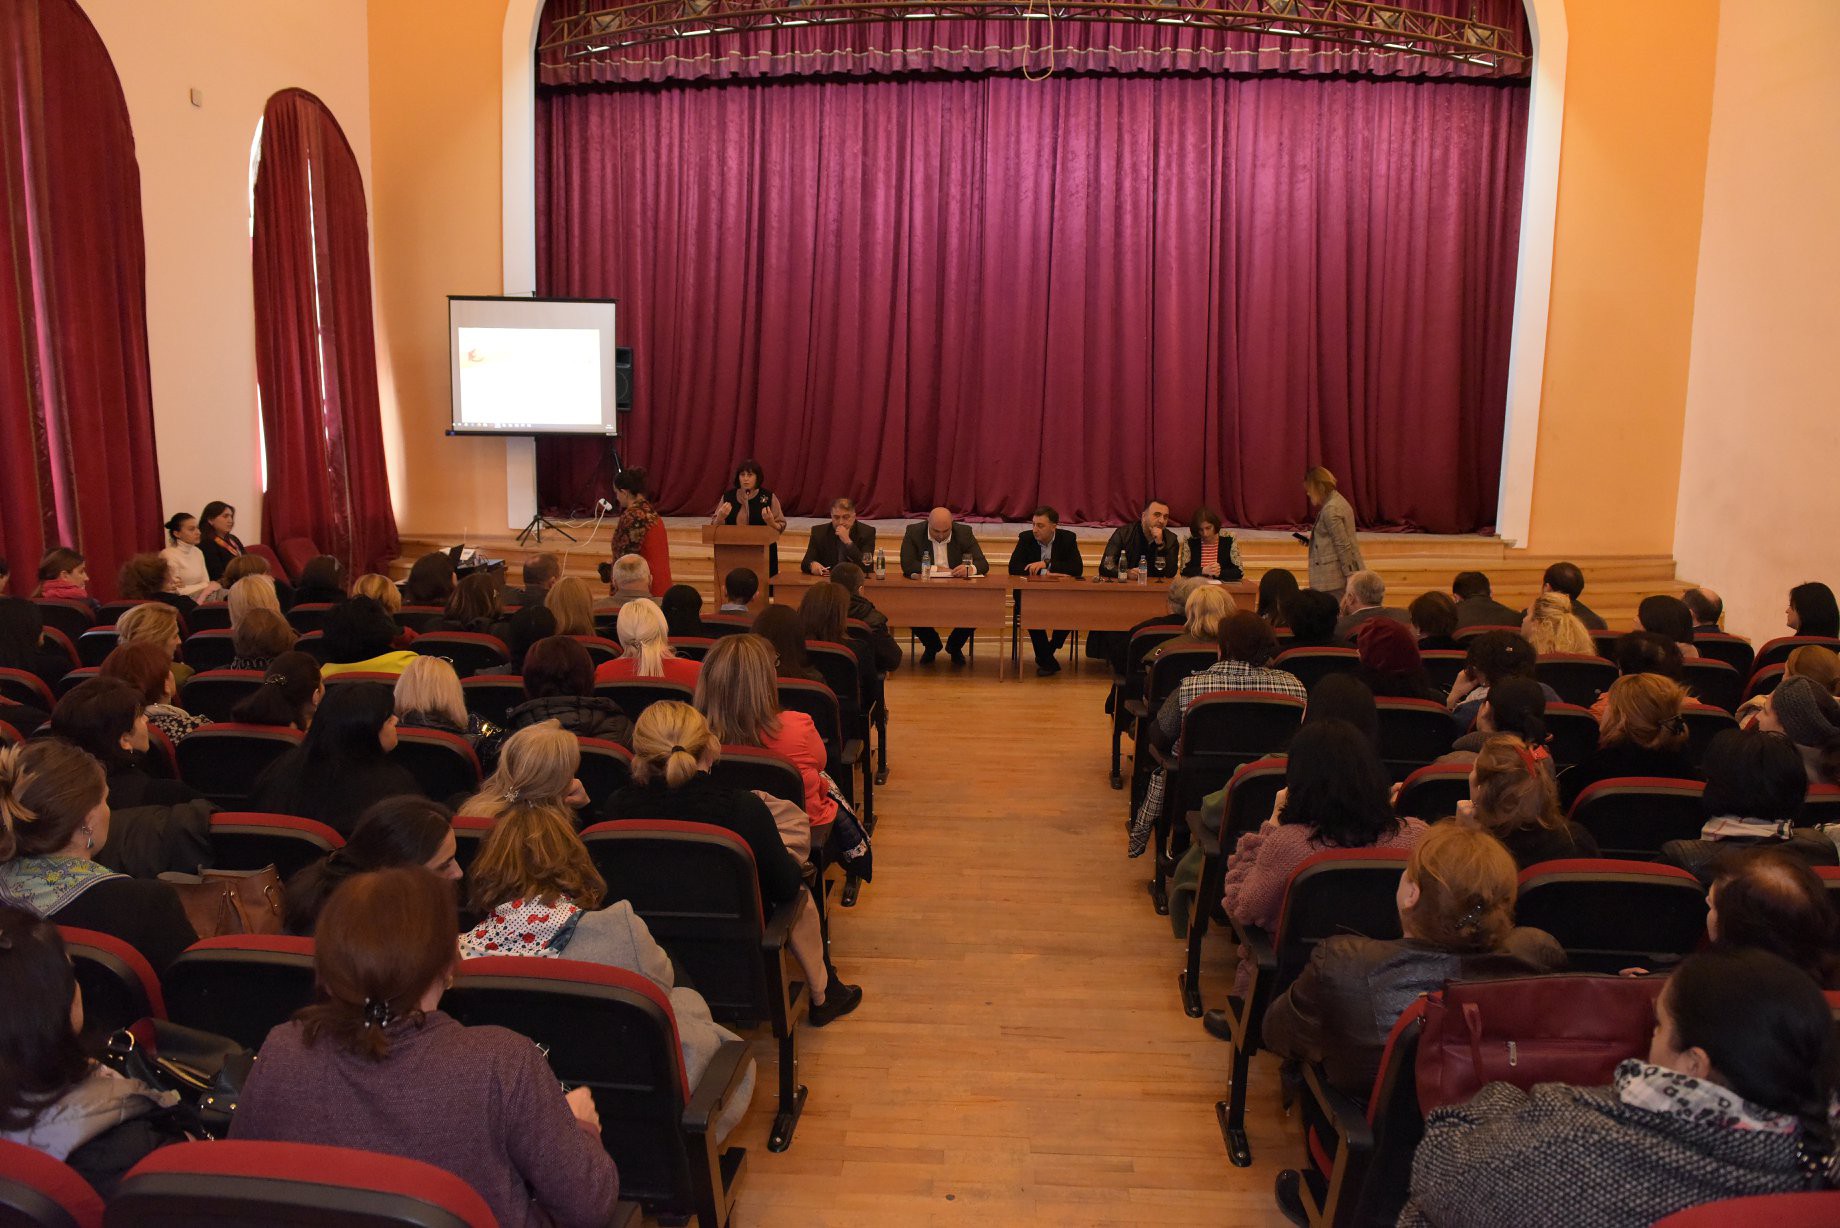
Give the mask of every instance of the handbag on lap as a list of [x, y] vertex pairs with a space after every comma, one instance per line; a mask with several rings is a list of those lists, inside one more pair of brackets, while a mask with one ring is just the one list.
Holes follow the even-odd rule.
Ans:
[[197, 876], [166, 874], [159, 879], [173, 887], [199, 939], [240, 934], [272, 935], [282, 933], [282, 882], [273, 864], [256, 871], [204, 870]]

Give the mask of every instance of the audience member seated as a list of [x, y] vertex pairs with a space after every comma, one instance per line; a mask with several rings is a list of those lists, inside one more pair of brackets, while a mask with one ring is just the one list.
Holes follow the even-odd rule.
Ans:
[[[1446, 699], [1459, 729], [1468, 729], [1473, 725], [1482, 704], [1488, 697], [1492, 687], [1509, 678], [1519, 677], [1537, 681], [1535, 674], [1537, 655], [1531, 643], [1520, 634], [1504, 631], [1484, 632], [1472, 638], [1469, 644], [1464, 669], [1455, 681]], [[1549, 685], [1539, 683], [1548, 704], [1561, 702], [1560, 697]]]
[[1360, 661], [1359, 676], [1377, 698], [1423, 699], [1441, 704], [1446, 693], [1432, 681], [1425, 669], [1418, 644], [1410, 627], [1389, 619], [1369, 619], [1358, 626], [1354, 639]]
[[232, 1138], [342, 1146], [402, 1156], [442, 1167], [472, 1185], [504, 1228], [602, 1225], [612, 1221], [620, 1187], [614, 1163], [603, 1147], [591, 1090], [563, 1091], [540, 1050], [525, 1037], [500, 1027], [464, 1027], [437, 1008], [457, 968], [457, 917], [453, 886], [421, 867], [407, 866], [357, 875], [339, 889], [323, 909], [314, 939], [318, 1001], [269, 1033], [238, 1103]]
[[1327, 720], [1341, 720], [1354, 727], [1377, 753], [1379, 745], [1379, 725], [1377, 705], [1372, 691], [1354, 673], [1332, 672], [1319, 679], [1310, 691], [1304, 718], [1305, 725]]
[[349, 595], [344, 565], [336, 558], [329, 555], [319, 555], [312, 558], [305, 564], [297, 581], [294, 597], [296, 604], [326, 603], [333, 604], [342, 601]]
[[23, 598], [0, 597], [0, 668], [19, 670], [33, 674], [55, 693], [58, 683], [74, 666], [63, 650], [45, 646], [42, 614], [32, 602]]
[[652, 572], [648, 561], [639, 553], [620, 554], [613, 562], [610, 577], [610, 592], [608, 601], [596, 603], [612, 608], [627, 601], [643, 597], [648, 599], [652, 597]]
[[679, 583], [671, 585], [659, 600], [659, 608], [665, 616], [669, 635], [673, 637], [701, 637], [706, 633], [700, 618], [704, 600], [701, 594], [694, 586]]
[[1809, 582], [1791, 588], [1786, 616], [1787, 626], [1796, 636], [1840, 638], [1840, 608], [1830, 587], [1821, 582]]
[[[159, 974], [197, 937], [172, 886], [151, 877], [133, 878], [105, 867], [93, 858], [109, 842], [111, 817], [103, 768], [88, 754], [64, 741], [49, 738], [0, 749], [0, 904], [53, 922], [107, 933], [132, 945]], [[17, 984], [9, 979], [5, 1017], [12, 1019], [19, 1008]]]
[[1237, 611], [1230, 593], [1222, 586], [1204, 583], [1191, 591], [1184, 603], [1184, 620], [1182, 632], [1153, 650], [1146, 662], [1146, 668], [1160, 656], [1174, 649], [1218, 646], [1221, 621]]
[[261, 686], [234, 705], [232, 719], [239, 723], [269, 726], [292, 727], [304, 732], [309, 728], [325, 692], [319, 663], [308, 653], [290, 650], [275, 657], [268, 665]]
[[[879, 693], [879, 680], [873, 649], [851, 644], [847, 623], [850, 605], [850, 591], [840, 583], [831, 581], [810, 584], [801, 600], [798, 613], [805, 642], [833, 643], [851, 647], [857, 661], [858, 692], [866, 701]], [[897, 663], [899, 655], [897, 646], [895, 653]]]
[[753, 634], [721, 637], [707, 653], [695, 692], [695, 704], [721, 744], [758, 746], [787, 758], [799, 769], [805, 788], [805, 811], [814, 830], [813, 841], [821, 844], [837, 814], [837, 802], [825, 770], [828, 754], [809, 715], [780, 707], [772, 647], [766, 639]]
[[1539, 683], [1530, 678], [1516, 676], [1504, 679], [1491, 687], [1476, 712], [1474, 728], [1457, 739], [1450, 754], [1440, 757], [1440, 761], [1472, 762], [1484, 743], [1496, 733], [1513, 734], [1534, 752], [1536, 757], [1549, 756], [1550, 735], [1545, 724], [1546, 693]]
[[236, 558], [246, 557], [243, 545], [233, 531], [235, 520], [235, 507], [224, 502], [213, 500], [205, 504], [199, 518], [202, 523], [200, 550], [204, 557], [209, 578], [217, 580], [227, 588], [233, 581], [224, 578], [225, 571]]
[[432, 621], [426, 629], [431, 631], [487, 634], [502, 639], [509, 629], [501, 601], [498, 580], [482, 570], [460, 579], [446, 604], [443, 616]]
[[1840, 784], [1840, 702], [1812, 678], [1804, 675], [1785, 679], [1770, 693], [1757, 721], [1757, 729], [1783, 734], [1793, 743], [1803, 762], [1807, 781], [1816, 784]]
[[1569, 562], [1558, 562], [1549, 566], [1543, 576], [1542, 594], [1557, 594], [1568, 598], [1568, 611], [1579, 619], [1589, 631], [1602, 631], [1607, 629], [1603, 619], [1582, 602], [1581, 595], [1584, 589], [1584, 575], [1576, 565]]
[[1681, 597], [1691, 613], [1694, 634], [1705, 633], [1722, 634], [1723, 630], [1721, 623], [1724, 610], [1722, 598], [1714, 590], [1701, 586], [1686, 590]]
[[455, 567], [448, 553], [444, 551], [434, 551], [419, 557], [413, 564], [401, 588], [403, 604], [422, 607], [444, 607], [454, 591], [456, 583]]
[[481, 784], [478, 792], [459, 804], [458, 815], [497, 820], [507, 813], [534, 806], [551, 806], [568, 810], [573, 815], [589, 804], [589, 797], [578, 777], [581, 756], [579, 739], [552, 719], [520, 729], [505, 739], [496, 770]]
[[209, 717], [192, 715], [173, 703], [175, 691], [170, 657], [161, 645], [146, 641], [121, 644], [110, 652], [101, 665], [98, 677], [120, 679], [137, 692], [145, 705], [144, 711], [150, 726], [160, 729], [173, 744], [181, 741], [195, 729], [211, 723]]
[[414, 775], [387, 756], [397, 745], [397, 723], [390, 688], [378, 684], [352, 683], [326, 689], [302, 743], [286, 752], [257, 776], [250, 811], [313, 818], [349, 836], [360, 815], [374, 803], [398, 795], [423, 795]]
[[83, 996], [56, 925], [17, 907], [0, 907], [0, 983], [7, 985], [7, 1007], [0, 1015], [0, 1139], [32, 1148], [70, 1166], [104, 1199], [111, 1198], [124, 1173], [156, 1148], [188, 1138], [173, 1111], [180, 1097], [124, 1076], [90, 1057], [80, 1039], [85, 1023]]
[[241, 580], [250, 576], [261, 576], [269, 578], [271, 585], [275, 583], [270, 573], [267, 561], [261, 555], [245, 554], [230, 559], [216, 580], [217, 588], [207, 591], [197, 599], [202, 603], [229, 602], [232, 588]]
[[1284, 644], [1284, 648], [1348, 647], [1346, 643], [1335, 634], [1340, 612], [1337, 598], [1328, 593], [1311, 589], [1303, 589], [1291, 595], [1284, 603], [1285, 621], [1292, 634]]
[[574, 639], [560, 634], [537, 642], [527, 653], [522, 673], [526, 700], [507, 712], [506, 729], [511, 731], [552, 720], [576, 736], [608, 739], [630, 747], [633, 725], [612, 699], [595, 695], [595, 667], [585, 648]]
[[133, 555], [123, 563], [118, 572], [117, 583], [118, 595], [121, 600], [156, 601], [172, 606], [182, 616], [198, 608], [194, 598], [177, 593], [172, 587], [175, 583], [166, 555], [150, 552]]
[[53, 546], [47, 550], [41, 560], [38, 571], [39, 584], [34, 594], [36, 598], [74, 601], [86, 604], [94, 613], [100, 606], [89, 593], [87, 568], [85, 558], [80, 552], [60, 546]]
[[177, 513], [164, 526], [170, 543], [161, 553], [169, 568], [172, 591], [196, 601], [203, 601], [220, 591], [220, 583], [210, 578], [207, 564], [199, 544], [203, 536], [197, 518], [187, 513]]
[[522, 564], [521, 573], [522, 587], [504, 592], [504, 604], [526, 608], [543, 605], [549, 591], [562, 576], [561, 558], [553, 553], [541, 553], [528, 556]]
[[1300, 590], [1296, 576], [1286, 569], [1273, 567], [1267, 570], [1261, 577], [1257, 587], [1256, 604], [1256, 613], [1275, 629], [1289, 627], [1287, 608], [1289, 602]]
[[467, 710], [463, 688], [454, 667], [444, 659], [432, 656], [418, 656], [405, 667], [394, 687], [395, 710], [400, 727], [438, 730], [464, 737], [472, 746], [484, 772], [491, 772], [504, 733], [494, 724]]
[[[863, 997], [861, 987], [843, 983], [828, 963], [816, 912], [804, 884], [800, 866], [805, 852], [796, 852], [785, 843], [789, 833], [781, 830], [766, 803], [755, 794], [722, 786], [709, 773], [720, 757], [721, 741], [696, 709], [670, 700], [651, 704], [641, 716], [634, 739], [633, 783], [611, 795], [600, 816], [604, 820], [644, 819], [706, 823], [732, 831], [748, 845], [754, 859], [763, 908], [769, 911], [802, 899], [788, 943], [807, 980], [811, 998], [809, 1022], [820, 1027], [855, 1009]], [[722, 642], [750, 637], [730, 636]]]
[[152, 777], [142, 764], [150, 746], [149, 725], [141, 691], [118, 677], [96, 677], [76, 686], [59, 700], [52, 714], [51, 732], [85, 751], [100, 763], [107, 774], [111, 803], [116, 810], [152, 806], [172, 806], [199, 800], [199, 794], [181, 781]]
[[[1804, 677], [1812, 679], [1819, 689], [1830, 694], [1840, 695], [1840, 654], [1822, 645], [1810, 644], [1793, 649], [1785, 660], [1783, 678]], [[1741, 727], [1755, 727], [1769, 700], [1769, 692], [1765, 691], [1742, 702], [1735, 713]]]
[[662, 679], [694, 687], [700, 671], [699, 661], [678, 658], [669, 642], [670, 628], [664, 612], [650, 597], [644, 597], [622, 604], [615, 626], [624, 655], [614, 660], [601, 663], [594, 671], [595, 683], [644, 678]]
[[718, 609], [721, 614], [749, 614], [751, 606], [759, 592], [760, 582], [757, 573], [751, 568], [741, 567], [730, 570], [723, 579], [724, 599]]
[[803, 622], [795, 609], [781, 604], [768, 604], [755, 618], [751, 627], [752, 633], [766, 640], [773, 652], [778, 678], [823, 683], [824, 676], [811, 661], [806, 645]]
[[554, 618], [556, 626], [555, 635], [568, 637], [592, 635], [596, 633], [594, 619], [596, 603], [591, 590], [585, 581], [576, 576], [565, 576], [553, 586], [545, 600], [545, 606]]
[[1827, 887], [1804, 860], [1778, 847], [1769, 845], [1729, 851], [1718, 859], [1709, 893], [1708, 938], [1722, 948], [1758, 948], [1773, 953], [1805, 971], [1825, 990], [1840, 989], [1840, 920]]
[[265, 670], [274, 658], [293, 649], [300, 635], [280, 613], [266, 609], [252, 609], [244, 615], [241, 623], [233, 631], [232, 637], [234, 656], [227, 668], [241, 670]]
[[530, 648], [539, 641], [558, 634], [556, 617], [545, 605], [520, 607], [508, 620], [505, 642], [509, 658], [507, 673], [521, 673]]
[[1594, 656], [1597, 650], [1588, 627], [1572, 610], [1569, 597], [1557, 592], [1544, 592], [1537, 597], [1521, 625], [1521, 632], [1540, 657], [1558, 654]]
[[1458, 629], [1464, 629], [1475, 626], [1514, 627], [1522, 622], [1521, 614], [1493, 599], [1491, 581], [1485, 573], [1478, 571], [1466, 571], [1457, 574], [1452, 583]]
[[375, 601], [393, 620], [403, 607], [402, 590], [386, 576], [379, 573], [368, 573], [358, 577], [352, 582], [350, 595], [365, 597]]
[[[1307, 700], [1308, 692], [1296, 675], [1269, 666], [1278, 649], [1274, 632], [1258, 615], [1241, 610], [1221, 621], [1219, 637], [1220, 661], [1183, 679], [1158, 710], [1152, 736], [1179, 752], [1182, 717], [1192, 699], [1211, 692], [1254, 691], [1269, 692]], [[1129, 856], [1142, 855], [1163, 808], [1168, 776], [1160, 766], [1152, 771], [1146, 794], [1130, 827]]]
[[861, 591], [866, 575], [855, 563], [841, 563], [830, 572], [832, 580], [846, 590], [848, 597], [847, 618], [863, 622], [868, 628], [868, 639], [876, 670], [883, 675], [899, 669], [903, 655], [890, 630], [887, 618]]
[[1516, 861], [1497, 839], [1485, 832], [1447, 821], [1429, 828], [1413, 847], [1396, 895], [1403, 937], [1392, 940], [1340, 933], [1320, 941], [1297, 980], [1266, 1010], [1262, 1044], [1279, 1056], [1322, 1065], [1331, 1086], [1364, 1104], [1371, 1092], [1391, 1030], [1399, 1015], [1421, 994], [1441, 989], [1448, 981], [1542, 974], [1565, 968], [1568, 959], [1556, 940], [1543, 930], [1514, 925], [1517, 879]]
[[230, 621], [232, 629], [240, 626], [243, 619], [252, 609], [262, 608], [278, 614], [282, 613], [282, 605], [278, 595], [276, 583], [267, 573], [253, 573], [236, 580], [229, 588], [228, 604]]
[[1364, 569], [1350, 575], [1340, 603], [1340, 616], [1334, 628], [1335, 639], [1344, 643], [1352, 642], [1357, 629], [1364, 623], [1376, 618], [1385, 618], [1410, 626], [1409, 616], [1405, 610], [1385, 605], [1386, 585], [1379, 573]]
[[1796, 827], [1806, 796], [1808, 782], [1800, 755], [1789, 739], [1774, 732], [1726, 730], [1714, 736], [1700, 759], [1706, 782], [1701, 804], [1707, 819], [1698, 840], [1671, 840], [1662, 847], [1660, 859], [1693, 872], [1704, 884], [1713, 881], [1716, 860], [1733, 849], [1773, 846], [1795, 854], [1811, 865], [1832, 865], [1839, 861], [1833, 841], [1817, 829]]
[[1697, 659], [1700, 654], [1693, 644], [1693, 615], [1685, 603], [1678, 598], [1667, 595], [1653, 595], [1643, 599], [1638, 606], [1638, 623], [1643, 631], [1661, 636], [1675, 644], [1683, 659]]
[[1551, 759], [1540, 746], [1531, 747], [1512, 733], [1489, 736], [1475, 757], [1470, 772], [1470, 799], [1458, 806], [1458, 819], [1500, 840], [1521, 869], [1549, 860], [1599, 856], [1599, 846], [1589, 831], [1566, 818], [1560, 810]]
[[[674, 964], [626, 900], [606, 901], [606, 885], [575, 829], [575, 811], [558, 803], [527, 800], [521, 795], [498, 815], [469, 870], [471, 911], [482, 919], [459, 937], [461, 960], [490, 956], [566, 958], [614, 967], [646, 977], [669, 995], [684, 1065], [690, 1085], [696, 1086], [721, 1044], [741, 1038], [714, 1022], [706, 1001], [692, 988], [677, 985]], [[751, 1101], [755, 1075], [751, 1062], [748, 1073], [712, 1128], [718, 1140], [727, 1135], [745, 1114]]]
[[1462, 646], [1453, 636], [1459, 625], [1457, 606], [1449, 595], [1436, 591], [1428, 591], [1413, 600], [1408, 607], [1409, 620], [1421, 651], [1458, 651]]
[[1489, 1083], [1469, 1103], [1432, 1110], [1413, 1162], [1410, 1198], [1398, 1221], [1401, 1227], [1579, 1225], [1637, 1228], [1689, 1207], [1733, 1197], [1804, 1190], [1830, 1169], [1833, 1151], [1829, 1109], [1835, 1094], [1835, 1028], [1829, 1005], [1805, 973], [1765, 950], [1708, 951], [1691, 957], [1670, 977], [1658, 1001], [1656, 1026], [1647, 1060], [1627, 1059], [1604, 1088], [1540, 1082], [1527, 1092], [1507, 1083]]
[[[1297, 732], [1288, 751], [1285, 788], [1278, 792], [1272, 815], [1255, 831], [1241, 836], [1227, 863], [1221, 907], [1238, 924], [1269, 929], [1277, 923], [1289, 877], [1308, 858], [1329, 848], [1411, 849], [1429, 829], [1419, 818], [1396, 818], [1391, 803], [1391, 782], [1372, 743], [1353, 725], [1336, 718], [1311, 721]], [[1241, 950], [1234, 991], [1241, 996], [1250, 991], [1253, 965], [1248, 951]], [[1203, 1019], [1209, 1031], [1224, 1039], [1229, 1037], [1225, 1016], [1216, 1010]]]
[[1204, 584], [1199, 577], [1179, 576], [1170, 583], [1166, 596], [1169, 609], [1166, 613], [1139, 621], [1122, 635], [1114, 638], [1107, 635], [1103, 641], [1108, 647], [1107, 652], [1114, 671], [1127, 677], [1127, 693], [1134, 697], [1142, 692], [1143, 661], [1127, 661], [1126, 657], [1132, 641], [1138, 632], [1159, 627], [1182, 627], [1186, 622], [1187, 598]]
[[1568, 810], [1585, 789], [1598, 781], [1620, 777], [1652, 777], [1700, 780], [1700, 772], [1685, 752], [1689, 734], [1682, 714], [1688, 698], [1679, 683], [1655, 674], [1621, 676], [1609, 690], [1597, 749], [1559, 777], [1562, 805]]
[[165, 654], [175, 682], [175, 687], [183, 685], [196, 670], [176, 660], [182, 644], [179, 613], [170, 606], [156, 603], [145, 603], [131, 608], [121, 614], [116, 623], [119, 646], [144, 641], [159, 646]]
[[[1610, 657], [1617, 666], [1619, 675], [1652, 674], [1684, 683], [1684, 662], [1679, 644], [1668, 636], [1651, 631], [1634, 631], [1618, 637]], [[1601, 723], [1608, 704], [1608, 696], [1607, 692], [1599, 695], [1590, 707], [1591, 714]]]
[[366, 809], [344, 846], [295, 872], [287, 881], [283, 902], [283, 926], [289, 934], [313, 937], [321, 912], [335, 891], [355, 875], [396, 867], [419, 865], [457, 886], [463, 876], [457, 857], [457, 844], [452, 825], [452, 813], [447, 807], [424, 797], [399, 796], [383, 800]]
[[1182, 574], [1236, 582], [1243, 578], [1243, 563], [1238, 546], [1232, 535], [1223, 531], [1224, 522], [1220, 514], [1211, 507], [1201, 507], [1195, 512], [1190, 525], [1190, 534], [1184, 545]]
[[346, 673], [375, 673], [398, 675], [416, 658], [416, 653], [392, 647], [398, 636], [397, 625], [378, 603], [363, 597], [350, 597], [327, 610], [322, 623], [321, 651], [323, 655], [322, 676], [330, 677]]

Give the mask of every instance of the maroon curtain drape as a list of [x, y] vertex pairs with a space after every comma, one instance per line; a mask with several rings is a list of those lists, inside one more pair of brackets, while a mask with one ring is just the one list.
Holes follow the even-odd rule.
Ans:
[[115, 573], [126, 556], [159, 546], [162, 514], [155, 449], [145, 321], [145, 253], [140, 214], [140, 186], [132, 132], [117, 76], [99, 36], [72, 0], [15, 0], [0, 7], [0, 179], [8, 207], [6, 267], [0, 275], [0, 546], [14, 574], [12, 594], [30, 594], [39, 557], [49, 545], [68, 545], [86, 553], [94, 594], [113, 597]]
[[383, 449], [373, 322], [367, 212], [360, 170], [342, 131], [323, 103], [303, 90], [287, 90], [272, 96], [265, 109], [256, 184], [252, 250], [258, 372], [268, 481], [264, 504], [265, 535], [272, 543], [303, 536], [358, 570], [376, 569], [397, 553], [398, 543]]
[[[1524, 84], [1228, 75], [1056, 76], [1041, 82], [1006, 76], [827, 80], [540, 91], [538, 243], [541, 293], [619, 298], [622, 339], [635, 350], [635, 404], [626, 459], [649, 465], [666, 511], [706, 512], [740, 456], [755, 455], [789, 511], [820, 515], [841, 494], [873, 516], [898, 516], [943, 503], [964, 513], [1023, 519], [1042, 501], [1075, 521], [1124, 521], [1154, 492], [1184, 515], [1204, 501], [1241, 526], [1297, 524], [1307, 515], [1300, 475], [1315, 462], [1337, 471], [1364, 524], [1469, 533], [1492, 524], [1498, 481], [1526, 110]], [[540, 440], [538, 482], [546, 503], [572, 502], [599, 455], [592, 442]]]

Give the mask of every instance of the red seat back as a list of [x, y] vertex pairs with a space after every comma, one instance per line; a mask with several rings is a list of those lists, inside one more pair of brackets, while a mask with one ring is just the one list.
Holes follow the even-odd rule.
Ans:
[[166, 1009], [162, 986], [158, 976], [140, 951], [124, 940], [98, 931], [59, 925], [59, 930], [83, 994], [87, 1034], [104, 1035], [149, 1017], [166, 1018]]
[[662, 700], [673, 700], [689, 704], [693, 699], [693, 690], [689, 686], [659, 678], [646, 678], [598, 682], [595, 686], [595, 695], [612, 699], [629, 720], [635, 723], [650, 704]]
[[1394, 800], [1395, 813], [1402, 817], [1414, 817], [1430, 823], [1452, 816], [1457, 812], [1457, 803], [1469, 799], [1469, 779], [1471, 768], [1468, 763], [1434, 763], [1414, 770], [1405, 778]]
[[43, 679], [28, 671], [9, 668], [0, 668], [0, 697], [11, 702], [38, 708], [48, 713], [55, 707], [55, 698]]
[[226, 1036], [251, 1049], [259, 1049], [269, 1032], [314, 1000], [313, 939], [289, 936], [236, 935], [204, 939], [187, 948], [168, 969], [164, 981], [169, 1017], [175, 1022]]
[[1653, 1228], [1756, 1228], [1765, 1224], [1772, 1228], [1829, 1228], [1840, 1223], [1840, 1189], [1750, 1196], [1718, 1201], [1675, 1213], [1656, 1222]]
[[723, 745], [720, 756], [711, 773], [716, 781], [730, 788], [761, 791], [804, 809], [806, 802], [803, 780], [798, 768], [783, 756], [760, 747], [733, 745]]
[[180, 693], [178, 704], [190, 713], [206, 716], [219, 723], [232, 721], [235, 707], [262, 685], [266, 672], [259, 670], [212, 669], [195, 674], [186, 682]]
[[506, 668], [510, 662], [509, 652], [503, 641], [493, 635], [475, 632], [430, 631], [418, 633], [410, 648], [419, 655], [441, 657], [450, 661], [461, 676], [487, 671], [495, 672]]
[[525, 698], [522, 676], [513, 674], [498, 673], [464, 678], [461, 683], [467, 709], [487, 720], [502, 726], [510, 709], [523, 702]]
[[584, 737], [577, 739], [582, 753], [577, 775], [590, 799], [590, 813], [598, 813], [609, 796], [631, 783], [633, 756], [624, 746], [610, 740]]
[[1741, 680], [1748, 678], [1754, 668], [1755, 652], [1749, 640], [1738, 636], [1722, 633], [1695, 632], [1693, 643], [1703, 658], [1721, 661], [1733, 667]]
[[227, 669], [236, 655], [233, 632], [228, 629], [197, 630], [185, 639], [182, 645], [181, 657], [186, 664], [199, 671], [222, 669]]
[[218, 805], [232, 808], [244, 805], [253, 797], [255, 782], [262, 770], [302, 741], [305, 735], [292, 727], [261, 726], [232, 723], [207, 725], [193, 731], [175, 748], [181, 779]]
[[298, 583], [308, 563], [322, 553], [316, 544], [310, 538], [296, 536], [287, 538], [279, 543], [278, 552], [289, 577]]
[[1619, 777], [1599, 781], [1585, 788], [1574, 801], [1568, 816], [1591, 832], [1605, 857], [1644, 860], [1654, 859], [1668, 840], [1697, 838], [1705, 820], [1700, 806], [1704, 788], [1700, 782], [1667, 778]]
[[1304, 647], [1287, 649], [1279, 654], [1272, 663], [1273, 667], [1292, 673], [1302, 682], [1306, 689], [1313, 689], [1320, 680], [1334, 673], [1354, 673], [1360, 669], [1359, 656], [1355, 649], [1338, 647]]
[[1328, 849], [1311, 855], [1293, 871], [1288, 881], [1273, 939], [1278, 971], [1269, 1000], [1274, 1000], [1299, 976], [1318, 942], [1337, 933], [1352, 933], [1382, 940], [1401, 937], [1395, 892], [1409, 856], [1404, 849], [1361, 848], [1357, 849]]
[[1457, 731], [1449, 710], [1441, 703], [1423, 699], [1389, 698], [1376, 699], [1381, 759], [1396, 779], [1403, 779], [1415, 769], [1426, 765], [1450, 751]]
[[345, 841], [338, 831], [323, 823], [302, 817], [248, 812], [221, 811], [211, 817], [210, 838], [215, 868], [233, 870], [259, 870], [272, 863], [284, 881], [302, 868], [344, 846]]
[[104, 1202], [82, 1176], [65, 1164], [40, 1151], [15, 1142], [0, 1140], [0, 1224], [21, 1228], [103, 1228]]
[[476, 791], [481, 779], [481, 769], [474, 747], [464, 736], [445, 730], [422, 728], [398, 727], [398, 744], [388, 757], [408, 770], [428, 797], [443, 801]]
[[1535, 665], [1536, 678], [1542, 683], [1551, 687], [1565, 702], [1588, 707], [1614, 683], [1619, 674], [1615, 663], [1600, 657], [1575, 654], [1547, 654], [1539, 657]]

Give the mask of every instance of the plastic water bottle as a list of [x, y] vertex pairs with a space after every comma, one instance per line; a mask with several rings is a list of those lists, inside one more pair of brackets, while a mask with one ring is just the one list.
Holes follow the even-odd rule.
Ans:
[[874, 557], [874, 574], [876, 579], [881, 580], [886, 578], [886, 559], [885, 550], [878, 547]]
[[932, 578], [934, 566], [934, 548], [929, 544], [923, 557], [922, 579], [928, 579]]

